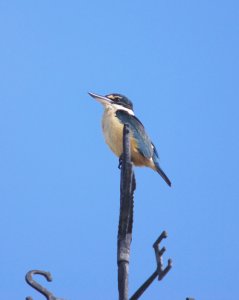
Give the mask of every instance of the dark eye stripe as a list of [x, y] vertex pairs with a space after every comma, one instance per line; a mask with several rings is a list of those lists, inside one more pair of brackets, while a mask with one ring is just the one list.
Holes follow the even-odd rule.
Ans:
[[119, 101], [117, 104], [121, 105], [127, 108], [132, 109], [132, 107], [128, 104], [124, 102]]

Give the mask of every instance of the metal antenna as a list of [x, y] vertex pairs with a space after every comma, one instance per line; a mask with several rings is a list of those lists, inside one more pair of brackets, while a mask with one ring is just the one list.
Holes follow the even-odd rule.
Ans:
[[[134, 192], [136, 188], [136, 181], [131, 160], [130, 137], [130, 132], [128, 124], [125, 124], [123, 130], [123, 153], [120, 158], [119, 165], [121, 169], [120, 194], [120, 211], [118, 231], [117, 242], [117, 253], [118, 275], [118, 282], [119, 300], [128, 300], [128, 286], [130, 253], [130, 249], [132, 238], [133, 219], [134, 197]], [[166, 231], [163, 231], [153, 245], [157, 265], [156, 269], [152, 274], [131, 297], [130, 300], [137, 300], [158, 276], [158, 280], [162, 280], [170, 270], [172, 267], [172, 260], [169, 258], [166, 268], [163, 267], [163, 255], [166, 250], [165, 247], [160, 248], [161, 241], [167, 237]], [[52, 281], [51, 273], [38, 270], [32, 270], [27, 273], [25, 278], [27, 283], [47, 298], [47, 300], [63, 300], [63, 299], [55, 297], [52, 293], [35, 281], [31, 276], [36, 274], [44, 276], [47, 281]], [[27, 297], [26, 300], [34, 300], [30, 297]], [[186, 300], [194, 300], [194, 298], [186, 298]]]
[[129, 126], [125, 123], [123, 131], [123, 154], [120, 159], [121, 172], [120, 193], [120, 213], [118, 230], [117, 247], [118, 278], [118, 282], [119, 300], [128, 300], [128, 282], [129, 270], [130, 248], [131, 243], [132, 239], [133, 215], [133, 199], [134, 191], [136, 187], [135, 177], [133, 172], [133, 168], [131, 160], [129, 129]]

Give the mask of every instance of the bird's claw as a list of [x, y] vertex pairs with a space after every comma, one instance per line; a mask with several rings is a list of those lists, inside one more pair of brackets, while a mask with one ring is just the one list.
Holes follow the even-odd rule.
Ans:
[[118, 169], [121, 169], [123, 160], [123, 156], [122, 154], [119, 158]]

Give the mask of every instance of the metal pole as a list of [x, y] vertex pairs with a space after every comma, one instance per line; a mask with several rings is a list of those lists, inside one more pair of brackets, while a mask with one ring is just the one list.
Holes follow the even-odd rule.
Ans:
[[120, 212], [118, 232], [117, 245], [117, 252], [118, 274], [118, 282], [119, 300], [128, 300], [128, 284], [129, 268], [130, 252], [130, 248], [132, 237], [133, 213], [133, 194], [136, 186], [135, 181], [131, 159], [129, 129], [126, 123], [123, 130], [123, 153], [121, 167], [120, 197]]

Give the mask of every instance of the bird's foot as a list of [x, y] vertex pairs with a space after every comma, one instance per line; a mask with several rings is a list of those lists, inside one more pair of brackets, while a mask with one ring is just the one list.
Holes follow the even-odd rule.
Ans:
[[118, 168], [121, 169], [123, 160], [123, 154], [121, 154], [119, 158], [119, 161]]

